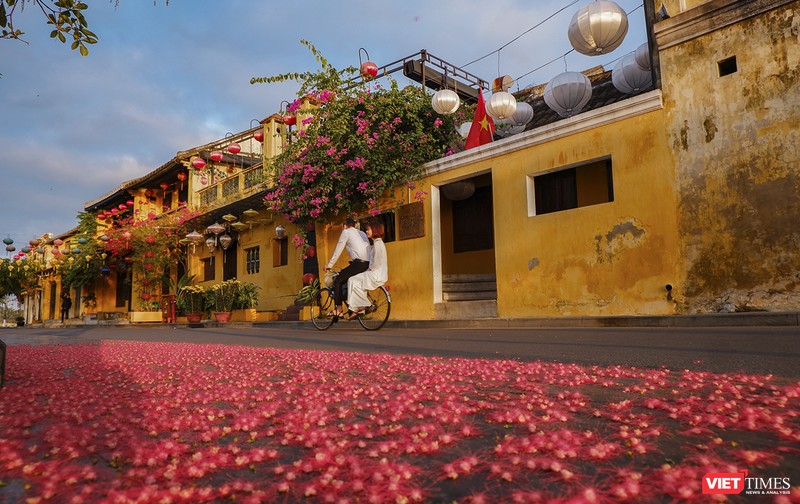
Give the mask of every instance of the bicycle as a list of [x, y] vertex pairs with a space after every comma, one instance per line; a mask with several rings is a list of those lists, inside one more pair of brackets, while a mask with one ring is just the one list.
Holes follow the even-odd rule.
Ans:
[[[384, 285], [367, 292], [367, 296], [371, 303], [363, 312], [358, 314], [357, 318], [362, 327], [367, 330], [378, 330], [385, 324], [389, 317], [391, 306], [391, 297]], [[335, 308], [333, 288], [322, 285], [312, 301], [311, 319], [314, 326], [319, 330], [323, 331], [329, 328], [339, 318], [330, 314]], [[347, 285], [342, 285], [344, 304], [347, 307], [346, 294]]]

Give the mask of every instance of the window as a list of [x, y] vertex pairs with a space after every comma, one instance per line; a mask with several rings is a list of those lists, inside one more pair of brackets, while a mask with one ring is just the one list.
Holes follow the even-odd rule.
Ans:
[[203, 267], [203, 281], [215, 280], [215, 271], [213, 257], [211, 258], [203, 259], [201, 260]]
[[604, 159], [579, 166], [560, 170], [542, 175], [528, 177], [529, 207], [529, 216], [539, 215], [614, 201], [611, 159]]
[[260, 269], [260, 247], [256, 246], [245, 250], [246, 254], [246, 272], [249, 274], [254, 274], [259, 273]]
[[285, 266], [288, 265], [288, 238], [282, 238], [280, 239], [275, 239], [273, 243], [273, 267]]
[[737, 66], [736, 57], [734, 56], [725, 59], [718, 62], [718, 72], [720, 77], [728, 75], [737, 72]]

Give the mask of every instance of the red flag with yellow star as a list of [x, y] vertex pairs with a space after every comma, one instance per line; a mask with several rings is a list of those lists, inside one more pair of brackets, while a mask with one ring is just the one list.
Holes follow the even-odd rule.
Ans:
[[491, 117], [486, 112], [484, 99], [481, 92], [479, 91], [478, 101], [474, 118], [465, 143], [465, 149], [473, 148], [493, 141], [493, 137], [495, 126]]

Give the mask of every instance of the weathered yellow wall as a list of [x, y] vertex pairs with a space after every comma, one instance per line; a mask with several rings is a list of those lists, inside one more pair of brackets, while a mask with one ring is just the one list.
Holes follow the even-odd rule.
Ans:
[[[668, 137], [677, 171], [680, 228], [687, 259], [686, 311], [695, 312], [743, 310], [796, 310], [800, 305], [800, 252], [800, 164], [798, 158], [800, 139], [800, 58], [798, 1], [697, 37], [675, 43], [665, 27], [675, 28], [673, 19], [655, 27], [659, 43]], [[718, 61], [736, 56], [737, 72], [719, 77]], [[692, 26], [722, 26], [714, 13], [708, 13]]]

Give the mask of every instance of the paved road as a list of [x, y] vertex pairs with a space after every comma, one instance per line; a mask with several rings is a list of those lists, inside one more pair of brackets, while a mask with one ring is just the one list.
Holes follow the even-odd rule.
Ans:
[[746, 327], [530, 328], [409, 328], [386, 327], [376, 332], [365, 332], [357, 323], [343, 321], [323, 333], [310, 326], [278, 323], [251, 327], [232, 326], [197, 328], [162, 326], [149, 327], [133, 326], [112, 327], [82, 326], [71, 328], [0, 328], [0, 339], [9, 345], [74, 343], [102, 340], [127, 340], [233, 344], [275, 348], [419, 354], [429, 356], [478, 358], [503, 358], [567, 362], [589, 365], [620, 365], [642, 367], [665, 367], [676, 370], [689, 369], [716, 372], [739, 372], [777, 375], [794, 379], [800, 378], [800, 327], [766, 326]]

